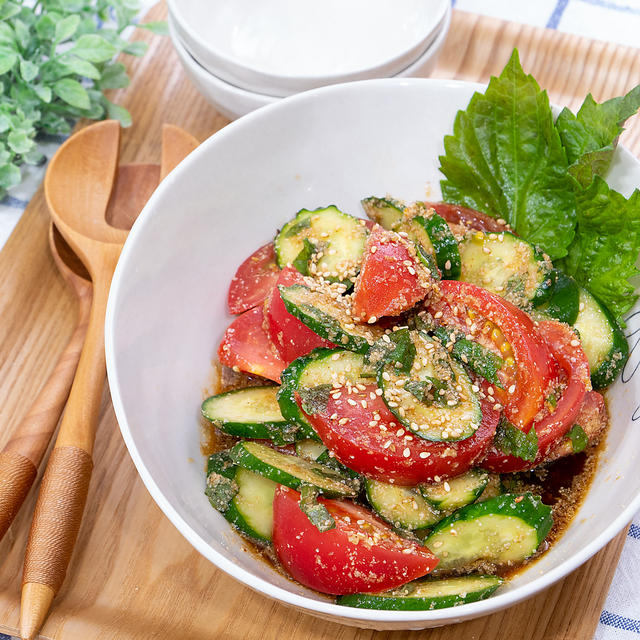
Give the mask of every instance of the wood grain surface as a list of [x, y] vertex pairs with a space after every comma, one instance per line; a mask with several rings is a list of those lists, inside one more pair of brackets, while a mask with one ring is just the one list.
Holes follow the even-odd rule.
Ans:
[[[141, 483], [120, 437], [107, 391], [102, 400], [95, 454], [96, 463], [83, 522], [66, 581], [56, 599], [41, 637], [70, 640], [109, 639], [128, 640], [273, 639], [305, 640], [382, 638], [395, 640], [417, 636], [416, 632], [375, 632], [336, 625], [301, 614], [250, 591], [201, 558], [164, 517]], [[39, 189], [0, 255], [0, 441], [1, 447], [48, 376], [75, 326], [75, 301], [54, 265], [47, 246], [48, 213]], [[524, 68], [533, 74], [555, 102], [576, 107], [589, 89], [598, 101], [625, 92], [640, 80], [640, 51], [455, 11], [450, 32], [435, 76], [484, 81], [502, 68], [514, 46], [519, 48]], [[506, 611], [455, 626], [420, 632], [420, 636], [434, 640], [494, 640], [591, 639], [624, 541], [624, 533], [580, 569], [541, 594]], [[166, 121], [183, 127], [202, 140], [228, 123], [197, 94], [184, 75], [168, 40], [145, 32], [134, 37], [151, 42], [148, 53], [141, 59], [123, 58], [132, 76], [131, 86], [113, 97], [132, 111], [134, 126], [123, 133], [122, 162], [160, 162], [161, 124]], [[0, 631], [16, 633], [22, 561], [34, 498], [33, 491], [0, 546]], [[637, 152], [640, 147], [640, 125], [622, 139]], [[164, 6], [156, 6], [147, 19], [157, 20], [165, 16]]]

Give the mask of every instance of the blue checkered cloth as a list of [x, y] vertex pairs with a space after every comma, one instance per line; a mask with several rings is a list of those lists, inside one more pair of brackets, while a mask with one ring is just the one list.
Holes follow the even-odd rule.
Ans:
[[[534, 25], [631, 46], [640, 46], [640, 0], [537, 0], [533, 2], [509, 0], [453, 0], [453, 5], [458, 9], [517, 22]], [[640, 640], [640, 584], [636, 576], [640, 573], [640, 514], [638, 514], [631, 527], [593, 640]], [[46, 166], [28, 167], [23, 171], [25, 181], [0, 202], [0, 250], [8, 238], [33, 194], [42, 180]], [[41, 141], [42, 151], [47, 157], [51, 156], [64, 138], [49, 137]], [[0, 640], [12, 640], [7, 636], [0, 633]], [[143, 4], [151, 6], [155, 0], [146, 0]]]

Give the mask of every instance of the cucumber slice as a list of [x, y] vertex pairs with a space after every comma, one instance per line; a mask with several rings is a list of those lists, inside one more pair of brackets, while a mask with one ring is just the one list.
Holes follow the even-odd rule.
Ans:
[[402, 487], [366, 478], [364, 482], [367, 498], [369, 502], [378, 515], [395, 527], [411, 530], [417, 530], [430, 527], [440, 521], [444, 516], [426, 502], [415, 488]]
[[322, 494], [331, 497], [355, 497], [358, 492], [357, 482], [326, 466], [294, 456], [281, 453], [272, 448], [256, 442], [243, 441], [236, 444], [229, 453], [236, 464], [276, 482], [297, 490], [305, 483], [317, 487]]
[[290, 424], [282, 415], [277, 399], [279, 389], [276, 385], [275, 386], [252, 387], [235, 390], [209, 397], [202, 404], [202, 415], [225, 433], [243, 438], [269, 439], [278, 444], [284, 444], [294, 442], [299, 435], [299, 430], [297, 424]]
[[388, 230], [395, 230], [398, 225], [403, 221], [404, 215], [404, 206], [399, 202], [390, 198], [367, 197], [360, 201], [367, 216], [374, 222]]
[[[401, 423], [417, 435], [428, 440], [437, 441], [455, 441], [467, 438], [474, 434], [481, 422], [482, 416], [479, 398], [472, 388], [472, 382], [463, 367], [454, 361], [440, 343], [421, 331], [409, 332], [416, 352], [409, 376], [399, 371], [394, 363], [387, 363], [378, 370], [378, 384], [383, 390], [383, 398], [388, 407]], [[421, 388], [424, 392], [422, 399], [419, 392]]]
[[[350, 281], [358, 274], [368, 232], [363, 220], [342, 212], [335, 205], [310, 211], [306, 209], [299, 211], [295, 218], [285, 225], [275, 238], [275, 249], [277, 264], [281, 268], [293, 263], [306, 250], [309, 254], [307, 262], [307, 272], [311, 275], [322, 275], [326, 280], [343, 282]], [[309, 252], [309, 243], [313, 246], [314, 250]]]
[[304, 439], [296, 442], [295, 446], [296, 450], [296, 455], [310, 461], [316, 461], [321, 455], [327, 451], [327, 447], [322, 443], [312, 439]]
[[332, 297], [320, 291], [314, 291], [306, 286], [298, 284], [286, 287], [279, 286], [281, 296], [287, 311], [301, 321], [319, 336], [356, 353], [366, 353], [371, 345], [381, 336], [383, 331], [378, 327], [360, 324], [354, 321], [348, 313], [347, 303]]
[[580, 288], [579, 305], [580, 309], [574, 326], [578, 331], [583, 348], [588, 359], [591, 373], [591, 381], [594, 389], [601, 389], [612, 383], [617, 377], [629, 357], [629, 349], [627, 341], [622, 330], [613, 316], [595, 297], [586, 290]]
[[296, 402], [296, 391], [304, 396], [306, 391], [350, 384], [356, 384], [364, 382], [361, 377], [364, 361], [364, 357], [349, 351], [335, 349], [320, 348], [314, 350], [309, 354], [293, 361], [281, 374], [282, 384], [277, 398], [282, 414], [286, 419], [299, 425], [302, 432], [313, 438], [318, 439], [317, 435]]
[[437, 570], [441, 571], [465, 569], [479, 561], [494, 564], [498, 566], [516, 564], [532, 556], [546, 537], [551, 529], [553, 522], [551, 507], [544, 505], [539, 497], [528, 492], [522, 495], [506, 494], [484, 501], [471, 504], [458, 510], [437, 525], [424, 543], [440, 560]]
[[423, 484], [419, 487], [422, 497], [434, 508], [441, 511], [453, 511], [472, 503], [482, 494], [489, 481], [489, 473], [473, 468], [472, 470], [443, 482]]
[[501, 478], [499, 474], [489, 473], [489, 478], [485, 488], [477, 500], [478, 502], [483, 501], [502, 495], [505, 491]]
[[392, 610], [432, 610], [453, 607], [487, 598], [504, 582], [499, 576], [487, 575], [469, 575], [458, 577], [435, 579], [430, 578], [408, 583], [394, 590], [372, 594], [357, 594], [338, 596], [337, 603], [346, 606], [362, 608]]
[[525, 308], [542, 303], [549, 297], [552, 280], [550, 276], [551, 264], [534, 246], [509, 232], [495, 233], [486, 233], [479, 231], [474, 231], [467, 234], [459, 246], [461, 261], [460, 280], [473, 283], [507, 299], [521, 308]]
[[251, 471], [238, 467], [235, 474], [235, 481], [238, 487], [238, 491], [224, 514], [225, 518], [239, 530], [254, 540], [261, 542], [270, 542], [272, 538], [273, 522], [273, 501], [277, 483]]
[[430, 240], [436, 257], [437, 265], [445, 279], [456, 279], [460, 276], [461, 270], [461, 257], [457, 242], [446, 221], [436, 213], [432, 211], [431, 215], [416, 216], [412, 219], [414, 223], [424, 228]]
[[576, 320], [579, 310], [579, 298], [580, 288], [573, 278], [558, 270], [553, 270], [550, 275], [553, 284], [551, 285], [549, 298], [545, 303], [538, 307], [539, 310], [555, 319], [568, 324], [573, 324]]

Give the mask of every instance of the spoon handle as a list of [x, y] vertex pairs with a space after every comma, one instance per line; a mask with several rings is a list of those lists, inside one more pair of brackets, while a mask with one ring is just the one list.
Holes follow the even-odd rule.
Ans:
[[36, 503], [24, 560], [21, 617], [21, 633], [23, 638], [34, 638], [47, 614], [51, 601], [63, 582], [78, 534], [86, 501], [93, 466], [92, 453], [105, 378], [104, 325], [109, 286], [121, 247], [117, 245], [106, 245], [101, 248], [100, 273], [93, 275], [94, 288], [89, 324], [83, 349], [54, 448], [49, 458]]
[[69, 394], [87, 329], [91, 297], [91, 287], [87, 285], [85, 293], [79, 297], [77, 325], [59, 360], [51, 374], [38, 394], [28, 412], [19, 424], [0, 453], [0, 540], [3, 537], [23, 503], [36, 477], [38, 468], [48, 447]]

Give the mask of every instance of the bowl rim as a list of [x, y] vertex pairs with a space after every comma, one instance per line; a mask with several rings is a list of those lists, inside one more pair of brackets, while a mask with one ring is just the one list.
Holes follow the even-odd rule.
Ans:
[[[182, 174], [188, 172], [210, 148], [250, 122], [268, 118], [272, 111], [293, 103], [303, 105], [320, 97], [354, 91], [362, 87], [423, 86], [429, 84], [439, 88], [460, 88], [484, 90], [487, 84], [457, 80], [425, 78], [384, 78], [365, 80], [322, 87], [288, 97], [265, 106], [230, 123], [210, 136], [160, 183], [134, 223], [124, 246], [113, 277], [105, 318], [105, 345], [107, 374], [114, 408], [119, 427], [130, 455], [142, 480], [152, 497], [170, 521], [198, 552], [226, 573], [255, 591], [288, 605], [302, 609], [312, 614], [328, 616], [338, 621], [347, 619], [352, 623], [438, 623], [445, 624], [487, 615], [508, 607], [537, 594], [576, 569], [599, 551], [618, 534], [640, 509], [640, 491], [607, 527], [588, 544], [552, 569], [533, 579], [531, 583], [494, 595], [488, 599], [451, 608], [429, 611], [390, 611], [354, 608], [293, 593], [245, 570], [215, 550], [189, 526], [165, 497], [147, 468], [134, 441], [123, 405], [118, 374], [115, 364], [114, 328], [123, 272], [132, 258], [132, 252], [137, 238], [150, 218], [157, 201], [179, 181]], [[640, 166], [640, 161], [624, 147], [618, 146], [619, 152]]]
[[[395, 75], [415, 62], [431, 45], [435, 39], [433, 35], [443, 24], [447, 9], [451, 7], [451, 0], [438, 0], [439, 4], [437, 18], [430, 23], [429, 31], [417, 38], [413, 45], [405, 48], [395, 55], [379, 63], [340, 73], [311, 75], [273, 73], [246, 63], [229, 53], [216, 48], [214, 44], [205, 40], [192, 27], [180, 9], [180, 0], [167, 0], [169, 14], [175, 18], [179, 33], [184, 33], [196, 46], [199, 51], [205, 51], [211, 60], [212, 69], [199, 60], [200, 56], [193, 56], [212, 74], [214, 67], [217, 71], [216, 76], [221, 77], [220, 73], [242, 80], [246, 85], [245, 90], [254, 91], [258, 86], [267, 87], [276, 94], [282, 91], [294, 91], [299, 92], [334, 83], [344, 83], [369, 79], [380, 73]], [[250, 90], [249, 85], [254, 85]]]

